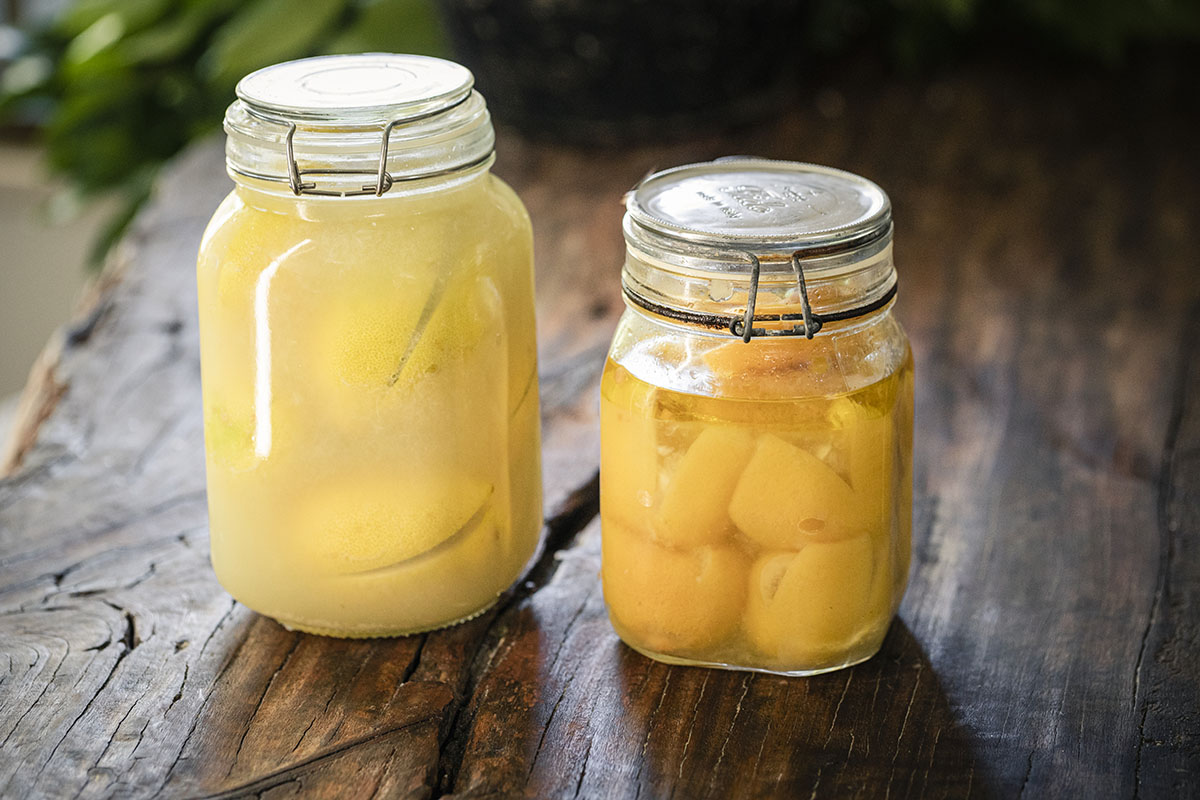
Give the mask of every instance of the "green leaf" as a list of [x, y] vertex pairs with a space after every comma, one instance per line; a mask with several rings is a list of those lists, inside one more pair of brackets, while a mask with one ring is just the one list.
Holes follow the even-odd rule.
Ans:
[[54, 65], [44, 54], [33, 54], [20, 57], [0, 72], [0, 103], [5, 102], [9, 99], [33, 93], [46, 88], [53, 73]]
[[82, 136], [88, 125], [93, 124], [97, 118], [109, 118], [135, 103], [144, 85], [134, 73], [128, 70], [113, 69], [84, 74], [68, 85], [69, 91], [61, 98], [53, 119], [47, 127], [50, 134], [58, 130], [79, 128]]
[[62, 35], [68, 37], [78, 36], [104, 17], [115, 14], [120, 20], [125, 30], [134, 31], [141, 30], [153, 24], [163, 17], [173, 6], [173, 0], [76, 0], [59, 18], [53, 27]]
[[211, 46], [202, 58], [199, 67], [209, 85], [218, 91], [228, 91], [245, 75], [262, 67], [311, 54], [315, 45], [346, 7], [348, 0], [309, 0], [300, 7], [292, 0], [257, 0], [216, 30]]
[[49, 162], [56, 171], [64, 173], [85, 191], [98, 191], [119, 183], [140, 166], [137, 154], [130, 151], [131, 142], [126, 132], [117, 127], [107, 126], [92, 128], [81, 144], [78, 138], [72, 140], [73, 147], [63, 147], [62, 139], [50, 139]]
[[435, 10], [430, 0], [375, 0], [364, 6], [355, 20], [331, 40], [323, 50], [329, 53], [384, 52], [399, 52], [439, 56], [446, 55], [448, 48]]
[[86, 63], [114, 45], [126, 32], [125, 22], [119, 13], [113, 12], [102, 17], [72, 39], [64, 54], [64, 64], [77, 66]]
[[127, 61], [132, 64], [162, 63], [181, 58], [194, 47], [203, 43], [210, 29], [236, 9], [239, 0], [193, 0], [172, 17], [130, 36], [119, 45]]

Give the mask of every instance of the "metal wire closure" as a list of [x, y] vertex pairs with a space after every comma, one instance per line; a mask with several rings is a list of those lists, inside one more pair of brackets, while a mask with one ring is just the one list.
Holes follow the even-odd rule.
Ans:
[[[897, 294], [898, 284], [894, 281], [884, 294], [872, 302], [843, 311], [816, 314], [811, 310], [801, 258], [802, 250], [792, 254], [791, 262], [800, 293], [802, 313], [755, 315], [761, 267], [758, 257], [748, 252], [741, 253], [751, 264], [750, 286], [746, 310], [742, 315], [730, 316], [686, 311], [656, 303], [623, 284], [623, 294], [631, 302], [660, 316], [686, 323], [716, 329], [723, 329], [747, 343], [754, 337], [803, 335], [809, 340], [828, 323], [842, 321], [868, 315], [888, 305]], [[756, 322], [782, 322], [801, 321], [802, 324], [780, 329], [752, 326]]]
[[[233, 172], [252, 179], [278, 183], [286, 183], [295, 196], [305, 195], [343, 197], [369, 195], [381, 196], [392, 188], [394, 184], [427, 179], [469, 170], [484, 164], [492, 155], [492, 151], [466, 164], [417, 174], [396, 177], [386, 170], [391, 134], [396, 127], [422, 121], [448, 112], [467, 101], [471, 95], [467, 94], [452, 104], [421, 114], [397, 119], [388, 123], [383, 130], [377, 169], [369, 170], [325, 168], [301, 169], [297, 161], [293, 140], [298, 127], [294, 122], [286, 121], [287, 131], [284, 139], [288, 174], [284, 176], [272, 175], [250, 171], [231, 166]], [[304, 181], [305, 176], [332, 176], [336, 175], [369, 175], [375, 178], [374, 182], [362, 184], [360, 189], [344, 190], [319, 189], [314, 181]], [[280, 122], [247, 108], [249, 114], [269, 122]]]
[[[751, 261], [751, 281], [747, 305], [742, 319], [732, 318], [729, 324], [730, 333], [741, 338], [747, 344], [753, 336], [790, 335], [803, 334], [809, 341], [821, 328], [824, 322], [813, 317], [807, 291], [803, 268], [800, 263], [800, 250], [791, 255], [791, 264], [800, 290], [802, 311], [801, 317], [803, 326], [794, 326], [791, 330], [757, 329], [752, 327], [757, 299], [761, 266], [759, 259], [752, 253], [744, 253]], [[796, 315], [777, 315], [778, 319], [782, 320]]]

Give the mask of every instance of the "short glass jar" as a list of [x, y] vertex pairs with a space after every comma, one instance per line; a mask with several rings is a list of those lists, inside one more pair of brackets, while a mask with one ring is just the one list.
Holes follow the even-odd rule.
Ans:
[[542, 518], [531, 224], [512, 189], [490, 174], [495, 139], [486, 107], [467, 69], [438, 58], [377, 54], [313, 58], [269, 67], [244, 78], [225, 120], [228, 168], [236, 186], [216, 212], [203, 237], [198, 263], [201, 354], [212, 559], [220, 583], [240, 602], [292, 628], [329, 635], [362, 637], [406, 634], [452, 624], [482, 612], [519, 576], [536, 549]]
[[891, 312], [896, 291], [890, 204], [882, 189], [861, 177], [822, 166], [737, 157], [667, 170], [648, 177], [628, 196], [624, 228], [628, 254], [622, 277], [627, 308], [614, 336], [601, 387], [601, 502], [604, 594], [612, 624], [624, 642], [644, 654], [665, 662], [796, 675], [816, 674], [861, 662], [878, 651], [905, 588], [910, 558], [913, 367], [908, 339]]

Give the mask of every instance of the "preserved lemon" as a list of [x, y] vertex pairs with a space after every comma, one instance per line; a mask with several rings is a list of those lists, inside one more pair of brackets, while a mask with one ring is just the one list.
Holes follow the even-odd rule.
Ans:
[[[237, 182], [205, 232], [198, 260], [201, 353], [212, 557], [218, 579], [239, 601], [293, 628], [341, 636], [397, 635], [448, 625], [481, 612], [519, 576], [536, 549], [542, 518], [538, 397], [530, 222], [517, 196], [490, 172], [493, 136], [483, 100], [472, 91], [469, 71], [445, 61], [407, 56], [372, 55], [319, 58], [280, 65], [248, 77], [226, 119], [230, 171]], [[280, 143], [294, 133], [297, 149], [308, 148], [326, 160], [294, 177], [268, 175], [290, 157]], [[376, 176], [384, 135], [394, 134], [386, 181]], [[384, 129], [408, 113], [416, 126]]]
[[619, 631], [657, 652], [704, 653], [707, 649], [719, 646], [737, 629], [745, 599], [748, 564], [745, 556], [738, 548], [729, 546], [701, 546], [679, 551], [653, 543], [645, 530], [627, 530], [614, 521], [605, 526], [603, 540], [603, 585], [613, 622]]
[[617, 327], [601, 382], [601, 463], [602, 579], [610, 620], [624, 642], [650, 657], [671, 663], [805, 675], [846, 667], [871, 657], [880, 647], [906, 587], [911, 547], [913, 371], [909, 340], [891, 312], [898, 285], [891, 253], [891, 205], [880, 187], [856, 175], [817, 165], [739, 157], [667, 169], [648, 176], [626, 196], [622, 288], [627, 307]]
[[[903, 490], [901, 469], [907, 469], [888, 436], [879, 437], [907, 407], [909, 365], [883, 380], [897, 387], [882, 393], [877, 385], [833, 397], [752, 401], [691, 395], [651, 386], [609, 360], [601, 386], [602, 449], [601, 481], [605, 596], [615, 625], [627, 643], [665, 660], [688, 659], [789, 672], [799, 663], [812, 670], [868, 656], [876, 649], [893, 615], [897, 576], [908, 568], [882, 533], [897, 525], [907, 542], [909, 518], [893, 514], [892, 507]], [[823, 457], [791, 441], [811, 442], [814, 419], [838, 435], [839, 449], [819, 448]], [[630, 463], [642, 474], [661, 473], [661, 481], [643, 477], [631, 483]], [[669, 438], [680, 443], [680, 454], [659, 443]], [[780, 420], [788, 417], [803, 423], [795, 428]], [[642, 405], [629, 408], [629, 397], [641, 398]], [[852, 465], [844, 475], [831, 464]]]

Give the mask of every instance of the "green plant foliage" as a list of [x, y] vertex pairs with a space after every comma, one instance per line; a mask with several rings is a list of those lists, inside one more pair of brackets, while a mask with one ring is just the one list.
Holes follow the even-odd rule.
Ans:
[[149, 195], [157, 169], [190, 141], [218, 129], [237, 82], [243, 75], [270, 64], [310, 55], [371, 50], [445, 55], [445, 49], [431, 0], [104, 0], [77, 0], [46, 29], [32, 32], [28, 51], [0, 75], [0, 120], [17, 113], [40, 124], [50, 170], [68, 181], [67, 191], [85, 198], [114, 193], [122, 203], [95, 246], [96, 257], [101, 259]]
[[239, 13], [225, 21], [215, 30], [210, 45], [199, 61], [198, 72], [208, 84], [215, 87], [233, 87], [240, 78], [257, 69], [319, 49], [319, 43], [336, 29], [339, 17], [348, 5], [347, 0], [306, 0], [301, 14], [295, 0], [256, 0], [245, 4]]
[[405, 30], [405, 52], [423, 55], [442, 55], [445, 51], [443, 36], [437, 18], [421, 3], [392, 2], [388, 0], [380, 0], [364, 6], [359, 14], [336, 34], [326, 45], [326, 51], [332, 53], [388, 52], [393, 50], [393, 31]]

